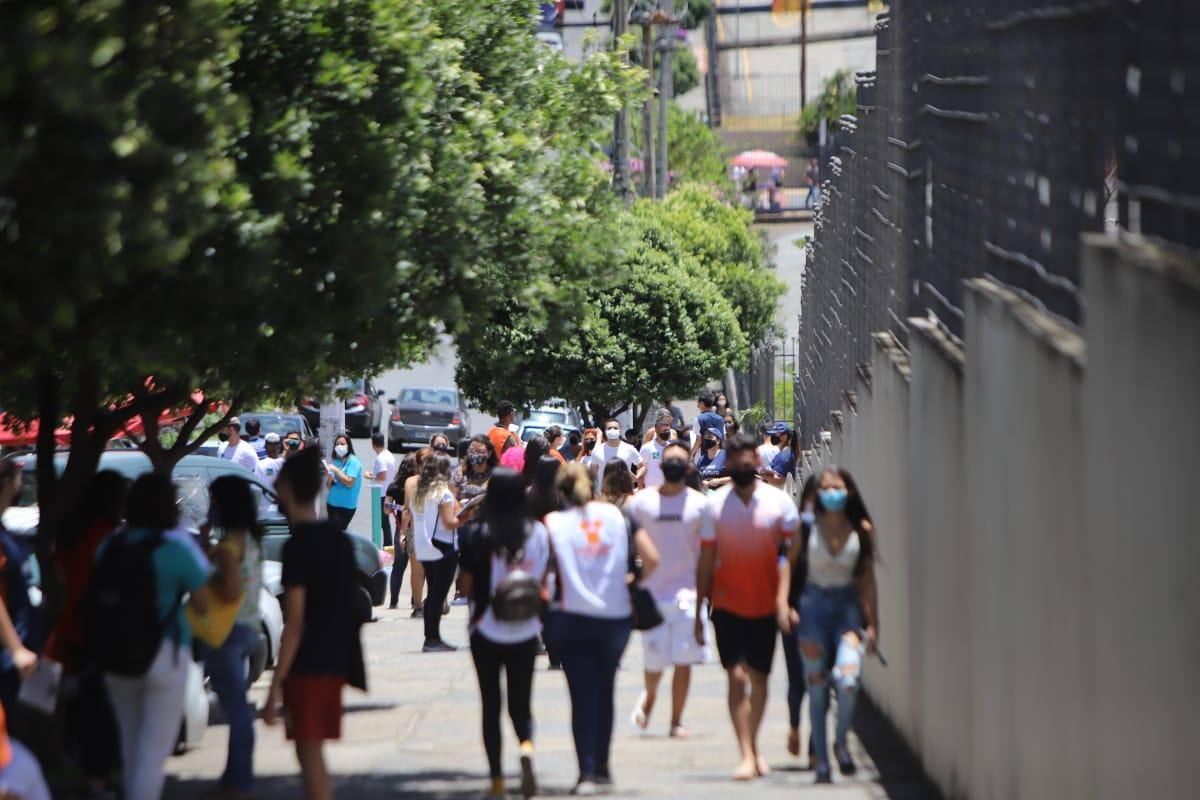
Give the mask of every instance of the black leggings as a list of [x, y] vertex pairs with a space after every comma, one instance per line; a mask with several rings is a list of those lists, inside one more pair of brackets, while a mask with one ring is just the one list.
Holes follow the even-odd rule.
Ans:
[[440, 624], [444, 606], [457, 568], [457, 558], [452, 545], [435, 540], [431, 543], [442, 553], [442, 558], [434, 561], [421, 561], [425, 571], [426, 593], [423, 609], [424, 627], [426, 644], [441, 641]]
[[334, 523], [343, 531], [348, 531], [351, 522], [356, 513], [356, 509], [348, 508], [344, 508], [327, 504], [327, 514], [329, 521]]
[[506, 676], [508, 712], [519, 742], [533, 740], [533, 721], [531, 711], [531, 697], [534, 667], [537, 651], [537, 638], [514, 644], [496, 643], [475, 632], [471, 637], [470, 644], [480, 687], [482, 706], [482, 731], [491, 777], [500, 777], [502, 773], [501, 745], [502, 741], [500, 717], [502, 700], [500, 682], [500, 670], [503, 665]]

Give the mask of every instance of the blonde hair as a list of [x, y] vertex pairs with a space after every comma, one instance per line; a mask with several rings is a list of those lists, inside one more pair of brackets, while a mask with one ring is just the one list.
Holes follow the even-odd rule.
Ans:
[[451, 473], [451, 460], [446, 455], [439, 455], [426, 459], [422, 465], [413, 500], [415, 508], [422, 508], [428, 499], [441, 496], [449, 488]]
[[557, 480], [557, 485], [562, 497], [569, 505], [577, 507], [584, 505], [592, 499], [592, 479], [586, 468], [574, 461], [560, 467]]

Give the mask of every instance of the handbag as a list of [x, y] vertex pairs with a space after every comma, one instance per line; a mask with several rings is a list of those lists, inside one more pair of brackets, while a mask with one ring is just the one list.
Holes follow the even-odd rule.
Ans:
[[[225, 601], [212, 592], [208, 609], [202, 614], [195, 611], [190, 605], [185, 607], [185, 616], [195, 638], [211, 648], [216, 649], [222, 646], [228, 637], [235, 623], [244, 598], [244, 589], [234, 601]], [[225, 539], [217, 547], [232, 546], [232, 541], [228, 545]], [[245, 557], [244, 552], [239, 560]]]
[[631, 602], [634, 629], [642, 631], [650, 630], [665, 622], [650, 591], [640, 585], [642, 570], [640, 560], [637, 556], [635, 537], [637, 525], [629, 515], [625, 514], [627, 529], [628, 553], [628, 565], [627, 570], [634, 578], [628, 585]]

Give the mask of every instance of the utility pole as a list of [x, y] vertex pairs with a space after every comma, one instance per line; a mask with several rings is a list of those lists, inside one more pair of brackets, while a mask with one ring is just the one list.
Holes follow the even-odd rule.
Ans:
[[654, 36], [650, 13], [642, 12], [640, 16], [642, 25], [642, 63], [647, 72], [646, 79], [647, 96], [642, 108], [643, 154], [643, 179], [645, 183], [645, 196], [654, 199], [657, 195], [655, 185], [655, 141], [653, 121], [654, 85], [654, 57], [653, 40]]
[[674, 28], [672, 23], [664, 30], [660, 68], [658, 151], [656, 165], [656, 198], [661, 199], [667, 195], [668, 175], [668, 109], [673, 90], [672, 55], [674, 43]]
[[[631, 200], [629, 181], [629, 134], [627, 97], [623, 99], [615, 118], [613, 144], [614, 190], [627, 203]], [[612, 45], [614, 49], [621, 47], [620, 39], [626, 33], [628, 17], [627, 0], [615, 0], [612, 15], [613, 41]], [[627, 54], [622, 53], [623, 60], [627, 58]]]
[[801, 19], [800, 17], [801, 31], [800, 66], [800, 78], [801, 110], [807, 106], [807, 46], [808, 42], [807, 33], [807, 21], [809, 0], [801, 0]]

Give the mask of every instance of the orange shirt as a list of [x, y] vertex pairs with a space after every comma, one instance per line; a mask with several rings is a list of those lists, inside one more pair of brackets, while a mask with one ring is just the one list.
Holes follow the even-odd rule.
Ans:
[[800, 526], [799, 514], [791, 497], [779, 489], [759, 481], [748, 503], [742, 501], [731, 484], [710, 495], [709, 501], [715, 524], [713, 533], [703, 539], [702, 546], [716, 548], [716, 562], [711, 593], [713, 607], [747, 618], [774, 617], [780, 559], [786, 551], [783, 545]]
[[497, 457], [503, 455], [505, 443], [514, 435], [508, 428], [496, 425], [493, 425], [487, 435], [493, 446]]

